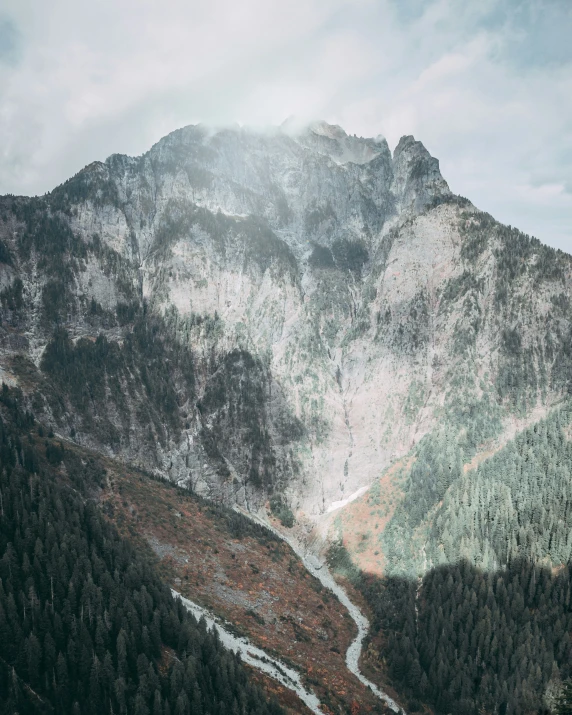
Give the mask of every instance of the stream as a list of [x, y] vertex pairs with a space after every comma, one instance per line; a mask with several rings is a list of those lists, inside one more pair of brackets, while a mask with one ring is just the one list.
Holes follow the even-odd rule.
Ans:
[[251, 643], [248, 639], [235, 635], [231, 630], [232, 626], [228, 624], [197, 604], [184, 597], [172, 588], [173, 595], [181, 601], [188, 611], [192, 613], [197, 620], [204, 618], [208, 629], [214, 629], [217, 633], [223, 646], [228, 650], [240, 655], [242, 661], [265, 673], [289, 689], [295, 692], [311, 711], [317, 715], [323, 715], [319, 700], [315, 694], [305, 688], [299, 674], [288, 666]]
[[369, 622], [367, 618], [361, 611], [350, 599], [346, 591], [336, 582], [324, 561], [319, 559], [313, 554], [306, 551], [300, 543], [292, 538], [281, 533], [262, 519], [235, 506], [235, 510], [263, 526], [287, 543], [300, 559], [308, 571], [320, 581], [324, 587], [331, 591], [346, 608], [357, 626], [358, 634], [347, 650], [346, 657], [346, 665], [351, 672], [382, 701], [395, 713], [404, 712], [395, 701], [361, 673], [358, 665], [362, 650], [363, 642], [369, 630]]
[[[215, 629], [224, 647], [231, 651], [240, 655], [243, 661], [270, 676], [295, 693], [315, 715], [323, 715], [319, 700], [315, 694], [305, 688], [299, 673], [253, 644], [246, 638], [235, 635], [232, 631], [232, 627], [202, 607], [172, 590], [173, 595], [181, 600], [183, 604], [197, 619], [204, 618], [209, 629]], [[361, 673], [359, 663], [364, 640], [369, 630], [369, 621], [359, 608], [352, 602], [344, 589], [336, 582], [324, 561], [320, 560], [314, 555], [305, 551], [301, 544], [292, 538], [281, 533], [258, 516], [235, 507], [236, 511], [267, 529], [289, 545], [301, 560], [307, 570], [321, 582], [323, 586], [333, 593], [345, 607], [356, 624], [359, 633], [348, 648], [346, 655], [346, 665], [353, 674], [395, 713], [403, 712], [399, 705], [388, 695]]]

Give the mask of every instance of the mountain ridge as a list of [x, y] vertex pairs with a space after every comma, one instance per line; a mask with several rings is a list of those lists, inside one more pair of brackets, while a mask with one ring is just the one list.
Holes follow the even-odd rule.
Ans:
[[[284, 394], [284, 408], [305, 428], [286, 450], [273, 443], [284, 441], [270, 408], [260, 439], [281, 464], [281, 490], [293, 507], [318, 514], [372, 481], [374, 471], [409, 449], [428, 430], [424, 425], [437, 408], [435, 379], [447, 385], [451, 378], [442, 376], [445, 353], [466, 364], [468, 349], [502, 356], [504, 342], [497, 346], [489, 305], [498, 301], [495, 277], [499, 238], [500, 224], [450, 192], [436, 161], [414, 137], [402, 137], [391, 157], [386, 140], [350, 137], [339, 128], [321, 123], [292, 135], [280, 131], [260, 135], [246, 129], [208, 130], [199, 124], [174, 131], [137, 159], [114, 154], [103, 163], [93, 163], [35, 203], [47, 205], [48, 222], [66, 224], [77, 249], [88, 252], [86, 265], [73, 273], [71, 292], [58, 278], [46, 282], [36, 300], [41, 326], [31, 331], [34, 355], [39, 355], [46, 345], [46, 324], [66, 323], [87, 334], [94, 331], [83, 319], [67, 321], [46, 314], [45, 304], [63, 291], [81, 316], [80, 302], [88, 295], [107, 315], [120, 305], [147, 304], [152, 312], [191, 339], [201, 361], [213, 350], [231, 370], [223, 354], [242, 349], [266, 363], [268, 392], [257, 399], [274, 404], [271, 393]], [[208, 429], [197, 412], [186, 445], [160, 452], [156, 466], [176, 479], [184, 479], [181, 460], [195, 462], [194, 486], [205, 493], [218, 489], [211, 462], [242, 483], [236, 493], [248, 494], [252, 457], [234, 455], [236, 444], [221, 455], [203, 459]], [[565, 293], [571, 284], [565, 256], [541, 247], [528, 250], [531, 272], [535, 254], [563, 264]], [[380, 152], [364, 163], [338, 163], [349, 141], [363, 153], [374, 148]], [[299, 483], [287, 492], [295, 470], [318, 470], [321, 485]], [[488, 309], [489, 335], [466, 333]], [[216, 406], [214, 434], [229, 421]], [[388, 409], [398, 415], [399, 435], [382, 435], [393, 428]], [[450, 310], [461, 296], [463, 313], [474, 317], [460, 326], [461, 304]], [[364, 384], [373, 381], [376, 398], [372, 405]], [[483, 393], [478, 384], [470, 388], [477, 405]], [[529, 238], [506, 239], [531, 247]], [[44, 249], [29, 237], [32, 252]], [[35, 263], [22, 255], [23, 265]], [[326, 475], [335, 470], [335, 482]], [[384, 400], [391, 406], [379, 411]], [[406, 362], [408, 374], [400, 377]]]

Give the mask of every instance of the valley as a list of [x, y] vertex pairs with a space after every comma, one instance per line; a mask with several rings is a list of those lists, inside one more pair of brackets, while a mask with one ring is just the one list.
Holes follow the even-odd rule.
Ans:
[[234, 631], [247, 637], [268, 655], [304, 674], [307, 685], [318, 695], [321, 705], [333, 712], [351, 709], [352, 703], [359, 703], [362, 712], [377, 712], [376, 697], [369, 693], [369, 685], [356, 677], [360, 650], [355, 622], [359, 623], [360, 643], [367, 628], [364, 617], [330, 576], [326, 567], [310, 556], [306, 557], [289, 537], [258, 518], [250, 526], [252, 515], [233, 513], [200, 500], [163, 482], [106, 460], [107, 488], [100, 497], [101, 508], [127, 538], [135, 539], [142, 549], [151, 549], [159, 561], [159, 570], [173, 589], [233, 626]]
[[[394, 711], [471, 715], [478, 712], [526, 715], [542, 710], [571, 672], [570, 399], [572, 392], [572, 257], [499, 222], [450, 190], [437, 161], [413, 136], [403, 136], [392, 153], [384, 138], [349, 137], [342, 128], [315, 121], [294, 132], [280, 127], [264, 133], [240, 127], [212, 130], [199, 124], [170, 133], [139, 158], [117, 154], [93, 163], [43, 197], [0, 196], [0, 376], [2, 383], [9, 489], [39, 476], [95, 508], [121, 550], [134, 548], [157, 579], [188, 601], [189, 609], [225, 623], [221, 638], [243, 638], [301, 678], [296, 687], [311, 709], [333, 714]], [[130, 698], [149, 710], [154, 697], [134, 654], [138, 647], [149, 661], [162, 710], [190, 696], [159, 681], [163, 668], [157, 631], [152, 645], [136, 634], [129, 669], [111, 645], [106, 674], [129, 682]], [[252, 678], [289, 713], [304, 709], [289, 687], [248, 666]], [[34, 585], [49, 610], [49, 590], [41, 570], [23, 566], [14, 599]], [[171, 611], [179, 624], [191, 617], [169, 591], [156, 594], [155, 609]], [[219, 657], [238, 704], [246, 691], [227, 654]], [[178, 648], [170, 625], [161, 634], [169, 654]], [[17, 533], [5, 522], [4, 552]], [[26, 640], [36, 636], [36, 622], [26, 622]], [[10, 667], [32, 668], [11, 654]], [[44, 692], [59, 692], [54, 675]], [[33, 490], [26, 510], [35, 514]]]

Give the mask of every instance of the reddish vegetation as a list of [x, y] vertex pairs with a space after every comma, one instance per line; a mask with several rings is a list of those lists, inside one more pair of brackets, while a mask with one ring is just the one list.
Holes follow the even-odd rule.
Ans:
[[[383, 712], [383, 706], [345, 667], [345, 652], [355, 633], [355, 626], [349, 615], [333, 595], [308, 573], [288, 546], [282, 542], [256, 534], [233, 539], [223, 513], [164, 482], [154, 480], [136, 471], [106, 460], [107, 486], [101, 497], [103, 509], [125, 535], [154, 552], [166, 581], [185, 595], [223, 617], [258, 645], [306, 675], [307, 684], [314, 690], [324, 705], [324, 712]], [[290, 712], [305, 712], [305, 708], [292, 693], [265, 676], [256, 675], [267, 690], [276, 694]]]
[[384, 559], [379, 538], [392, 516], [397, 505], [403, 494], [400, 485], [400, 475], [408, 471], [413, 463], [413, 458], [403, 458], [391, 466], [380, 479], [373, 483], [369, 490], [340, 510], [335, 514], [331, 530], [335, 538], [339, 535], [340, 526], [344, 546], [350, 554], [354, 562], [363, 572], [379, 576], [383, 575]]

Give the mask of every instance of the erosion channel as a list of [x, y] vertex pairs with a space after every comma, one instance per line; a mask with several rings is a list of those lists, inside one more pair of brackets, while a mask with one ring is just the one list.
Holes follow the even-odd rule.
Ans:
[[[269, 530], [289, 545], [308, 571], [319, 580], [324, 587], [333, 593], [347, 610], [357, 626], [358, 632], [348, 649], [346, 655], [346, 667], [367, 687], [395, 713], [404, 712], [394, 700], [361, 673], [359, 663], [364, 640], [369, 630], [369, 620], [350, 599], [346, 591], [334, 579], [325, 562], [305, 550], [301, 543], [279, 531], [263, 519], [242, 509], [235, 507], [238, 512]], [[232, 633], [231, 626], [215, 616], [204, 608], [173, 591], [186, 607], [197, 619], [204, 618], [208, 627], [216, 630], [224, 646], [233, 652], [238, 653], [245, 662], [265, 673], [296, 693], [312, 712], [321, 715], [320, 703], [316, 695], [305, 688], [298, 673], [277, 659], [269, 655], [246, 639]]]

